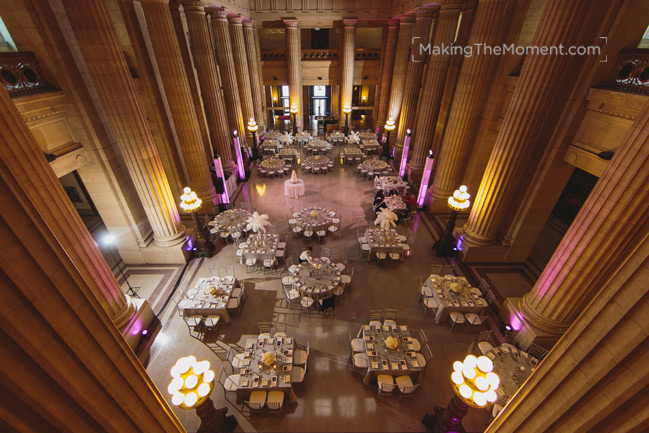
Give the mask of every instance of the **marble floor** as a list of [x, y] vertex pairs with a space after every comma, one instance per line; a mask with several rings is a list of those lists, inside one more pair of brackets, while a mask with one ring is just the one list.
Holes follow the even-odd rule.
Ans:
[[[251, 210], [267, 214], [280, 234], [288, 231], [287, 216], [293, 208], [314, 204], [336, 209], [341, 216], [341, 231], [321, 243], [294, 236], [290, 238], [287, 255], [296, 258], [307, 245], [314, 245], [314, 256], [318, 256], [321, 247], [332, 248], [332, 260], [344, 257], [348, 260], [346, 274], [354, 270], [354, 279], [343, 303], [337, 305], [333, 315], [325, 318], [317, 313], [302, 313], [288, 308], [281, 289], [279, 274], [247, 273], [244, 266], [236, 263], [232, 244], [219, 243], [213, 258], [192, 260], [183, 272], [179, 288], [193, 284], [197, 278], [209, 276], [215, 267], [234, 266], [236, 278], [245, 283], [248, 298], [240, 315], [234, 315], [231, 322], [220, 327], [217, 335], [206, 334], [204, 342], [192, 338], [172, 302], [163, 302], [175, 290], [170, 278], [178, 278], [182, 270], [157, 268], [149, 283], [156, 288], [147, 287], [147, 277], [141, 275], [137, 281], [143, 293], [151, 294], [162, 326], [151, 347], [146, 368], [168, 403], [171, 399], [166, 390], [170, 379], [169, 371], [179, 357], [192, 354], [200, 360], [208, 359], [217, 374], [224, 362], [223, 348], [241, 341], [248, 335], [257, 335], [257, 321], [272, 321], [277, 330], [285, 331], [302, 344], [310, 343], [311, 353], [303, 386], [296, 389], [297, 402], [286, 406], [282, 417], [251, 416], [241, 412], [240, 407], [225, 399], [222, 387], [217, 382], [211, 395], [216, 407], [228, 407], [239, 423], [237, 431], [281, 432], [342, 431], [349, 432], [372, 431], [426, 431], [421, 418], [436, 405], [445, 406], [454, 395], [449, 381], [453, 362], [464, 358], [471, 343], [477, 340], [479, 329], [455, 328], [452, 333], [447, 323], [436, 325], [430, 315], [423, 317], [417, 298], [421, 280], [430, 273], [431, 264], [447, 264], [448, 260], [435, 257], [431, 247], [437, 236], [434, 220], [423, 212], [418, 214], [408, 227], [397, 226], [404, 235], [410, 227], [415, 239], [410, 256], [400, 263], [380, 264], [359, 258], [356, 243], [356, 230], [363, 231], [373, 219], [370, 203], [373, 192], [373, 183], [358, 176], [354, 166], [340, 166], [338, 158], [333, 171], [326, 175], [298, 174], [306, 183], [306, 194], [298, 200], [283, 196], [284, 178], [259, 178], [255, 170], [247, 183], [241, 185], [236, 197], [236, 203], [249, 203]], [[367, 388], [349, 368], [349, 337], [369, 322], [369, 309], [391, 308], [399, 310], [397, 323], [408, 325], [413, 333], [422, 330], [426, 333], [433, 355], [413, 399], [400, 401], [395, 397], [377, 397], [376, 385]], [[487, 410], [471, 409], [463, 422], [469, 432], [483, 431], [491, 416]], [[196, 431], [200, 421], [194, 412], [173, 407], [174, 411], [189, 432]], [[455, 273], [462, 274], [464, 268], [456, 266]]]

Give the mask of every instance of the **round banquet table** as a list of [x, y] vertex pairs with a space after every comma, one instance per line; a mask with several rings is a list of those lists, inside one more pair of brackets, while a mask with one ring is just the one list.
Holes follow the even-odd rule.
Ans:
[[231, 233], [233, 232], [242, 231], [246, 225], [247, 218], [251, 216], [250, 212], [244, 209], [230, 209], [232, 210], [227, 210], [217, 215], [214, 219], [214, 228], [220, 232], [226, 231]]
[[319, 207], [310, 207], [302, 209], [303, 210], [294, 214], [295, 224], [305, 230], [310, 229], [315, 232], [319, 230], [327, 230], [332, 223], [332, 220], [335, 216], [335, 212]]
[[312, 298], [316, 301], [321, 298], [330, 296], [335, 288], [339, 285], [341, 280], [340, 271], [335, 265], [325, 258], [314, 258], [311, 263], [308, 262], [298, 265], [298, 269], [294, 272], [295, 280], [294, 284], [302, 296], [308, 296]]
[[284, 195], [290, 197], [294, 198], [298, 198], [305, 194], [305, 185], [303, 179], [297, 179], [296, 183], [292, 183], [291, 179], [289, 179], [284, 182]]
[[391, 171], [390, 166], [386, 162], [379, 159], [368, 159], [361, 163], [358, 167], [359, 170], [369, 172], [373, 172], [374, 174], [383, 173], [387, 173]]
[[308, 156], [304, 161], [303, 165], [314, 167], [318, 167], [323, 169], [327, 169], [331, 161], [328, 157], [324, 156]]

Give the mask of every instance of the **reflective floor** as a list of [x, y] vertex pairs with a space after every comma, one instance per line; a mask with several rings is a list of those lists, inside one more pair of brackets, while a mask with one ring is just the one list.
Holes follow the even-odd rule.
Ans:
[[[161, 312], [155, 307], [163, 326], [151, 348], [147, 370], [169, 403], [170, 397], [166, 390], [170, 379], [169, 370], [178, 358], [192, 354], [200, 360], [208, 359], [217, 374], [223, 364], [221, 348], [245, 340], [245, 336], [258, 334], [257, 321], [273, 321], [276, 329], [284, 331], [302, 344], [310, 343], [311, 352], [304, 384], [296, 389], [297, 403], [285, 405], [284, 415], [267, 417], [242, 413], [240, 407], [225, 399], [222, 387], [217, 382], [211, 397], [217, 407], [228, 407], [239, 423], [238, 431], [298, 432], [321, 431], [426, 431], [421, 418], [435, 406], [446, 406], [453, 395], [449, 379], [453, 362], [464, 358], [471, 343], [477, 340], [479, 329], [456, 327], [451, 333], [449, 323], [435, 324], [431, 315], [424, 317], [417, 301], [420, 280], [427, 278], [432, 263], [447, 264], [447, 260], [435, 257], [431, 246], [437, 237], [431, 217], [420, 213], [408, 226], [397, 226], [404, 235], [410, 227], [415, 238], [410, 256], [400, 263], [379, 264], [358, 257], [356, 230], [363, 231], [373, 219], [370, 205], [373, 194], [373, 182], [358, 176], [354, 166], [341, 166], [337, 160], [333, 172], [323, 175], [304, 174], [298, 169], [298, 175], [306, 183], [306, 194], [298, 200], [283, 196], [284, 181], [289, 178], [258, 178], [256, 170], [236, 197], [237, 203], [248, 202], [252, 211], [268, 214], [278, 233], [288, 232], [287, 214], [306, 205], [317, 205], [337, 209], [342, 219], [340, 232], [321, 243], [294, 236], [290, 239], [287, 255], [296, 258], [307, 245], [313, 245], [316, 258], [321, 247], [332, 248], [331, 259], [348, 258], [346, 273], [354, 269], [354, 278], [343, 302], [337, 305], [333, 316], [324, 318], [318, 313], [301, 313], [288, 307], [281, 291], [279, 274], [247, 273], [245, 267], [236, 263], [233, 244], [218, 243], [214, 257], [192, 261], [185, 271], [182, 285], [191, 284], [198, 278], [209, 276], [213, 267], [235, 266], [236, 277], [245, 283], [248, 298], [240, 315], [234, 315], [231, 322], [220, 327], [217, 335], [205, 335], [205, 343], [190, 337], [186, 325], [171, 302]], [[369, 309], [398, 308], [397, 323], [408, 325], [414, 334], [422, 328], [427, 336], [433, 355], [413, 399], [399, 401], [397, 397], [377, 396], [376, 383], [369, 387], [349, 368], [349, 337], [369, 322]], [[471, 409], [463, 422], [468, 432], [483, 431], [490, 417], [489, 410]], [[195, 412], [173, 409], [188, 431], [196, 431], [200, 422]], [[161, 308], [164, 303], [159, 301], [155, 304]], [[166, 290], [170, 292], [173, 287], [171, 283]], [[143, 278], [138, 284], [147, 285]], [[463, 273], [456, 267], [456, 274]]]

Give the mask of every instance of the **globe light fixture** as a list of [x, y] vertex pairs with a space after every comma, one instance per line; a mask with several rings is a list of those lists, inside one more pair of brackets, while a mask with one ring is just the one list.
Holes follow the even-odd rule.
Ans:
[[299, 110], [297, 105], [295, 104], [297, 103], [292, 103], [290, 108], [290, 112], [293, 116], [293, 134], [296, 135], [297, 133], [297, 114]]
[[249, 122], [247, 126], [248, 130], [252, 133], [253, 141], [253, 159], [258, 160], [256, 159], [260, 159], [258, 148], [258, 144], [257, 137], [258, 126], [255, 121], [254, 118], [251, 117]]
[[171, 404], [186, 410], [194, 409], [201, 420], [201, 424], [197, 432], [232, 432], [238, 423], [233, 416], [226, 416], [227, 408], [218, 410], [214, 408], [213, 402], [210, 398], [214, 385], [215, 375], [214, 371], [210, 369], [210, 364], [207, 360], [199, 362], [194, 356], [189, 356], [178, 359], [171, 369], [170, 374], [172, 379], [168, 386], [167, 390], [171, 397]]
[[352, 109], [349, 103], [346, 103], [343, 108], [343, 110], [342, 110], [345, 115], [345, 122], [344, 135], [348, 137], [349, 131], [348, 122], [349, 114], [351, 113]]
[[198, 257], [211, 257], [215, 249], [214, 244], [209, 239], [209, 235], [200, 223], [197, 212], [202, 206], [202, 201], [191, 188], [185, 187], [181, 196], [180, 208], [185, 212], [191, 215], [194, 223], [194, 229], [193, 240], [194, 238], [196, 252]]
[[453, 371], [450, 377], [455, 396], [449, 403], [447, 408], [436, 407], [434, 415], [426, 414], [423, 421], [429, 432], [440, 433], [452, 433], [465, 431], [462, 425], [462, 420], [470, 407], [481, 409], [485, 407], [490, 403], [494, 403], [497, 399], [496, 391], [500, 384], [500, 379], [493, 371], [493, 362], [486, 356], [477, 357], [469, 354], [463, 361], [456, 361], [453, 365]]
[[455, 226], [458, 213], [465, 211], [470, 207], [470, 195], [467, 191], [467, 187], [463, 184], [459, 189], [454, 192], [453, 195], [448, 198], [447, 206], [452, 210], [444, 232], [433, 246], [437, 256], [440, 257], [453, 257], [457, 251], [457, 243], [453, 233]]

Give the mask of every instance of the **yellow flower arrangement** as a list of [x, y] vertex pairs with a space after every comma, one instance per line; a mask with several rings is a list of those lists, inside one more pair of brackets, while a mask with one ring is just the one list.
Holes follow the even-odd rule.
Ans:
[[317, 211], [313, 210], [315, 211], [311, 211], [310, 213], [311, 217], [315, 217], [313, 218], [317, 217], [318, 214]]
[[272, 366], [275, 361], [275, 357], [274, 353], [270, 352], [264, 352], [262, 356], [262, 362], [267, 365], [270, 366]]
[[390, 349], [396, 349], [398, 346], [398, 341], [395, 337], [389, 336], [391, 337], [387, 337], [384, 341], [385, 345]]

